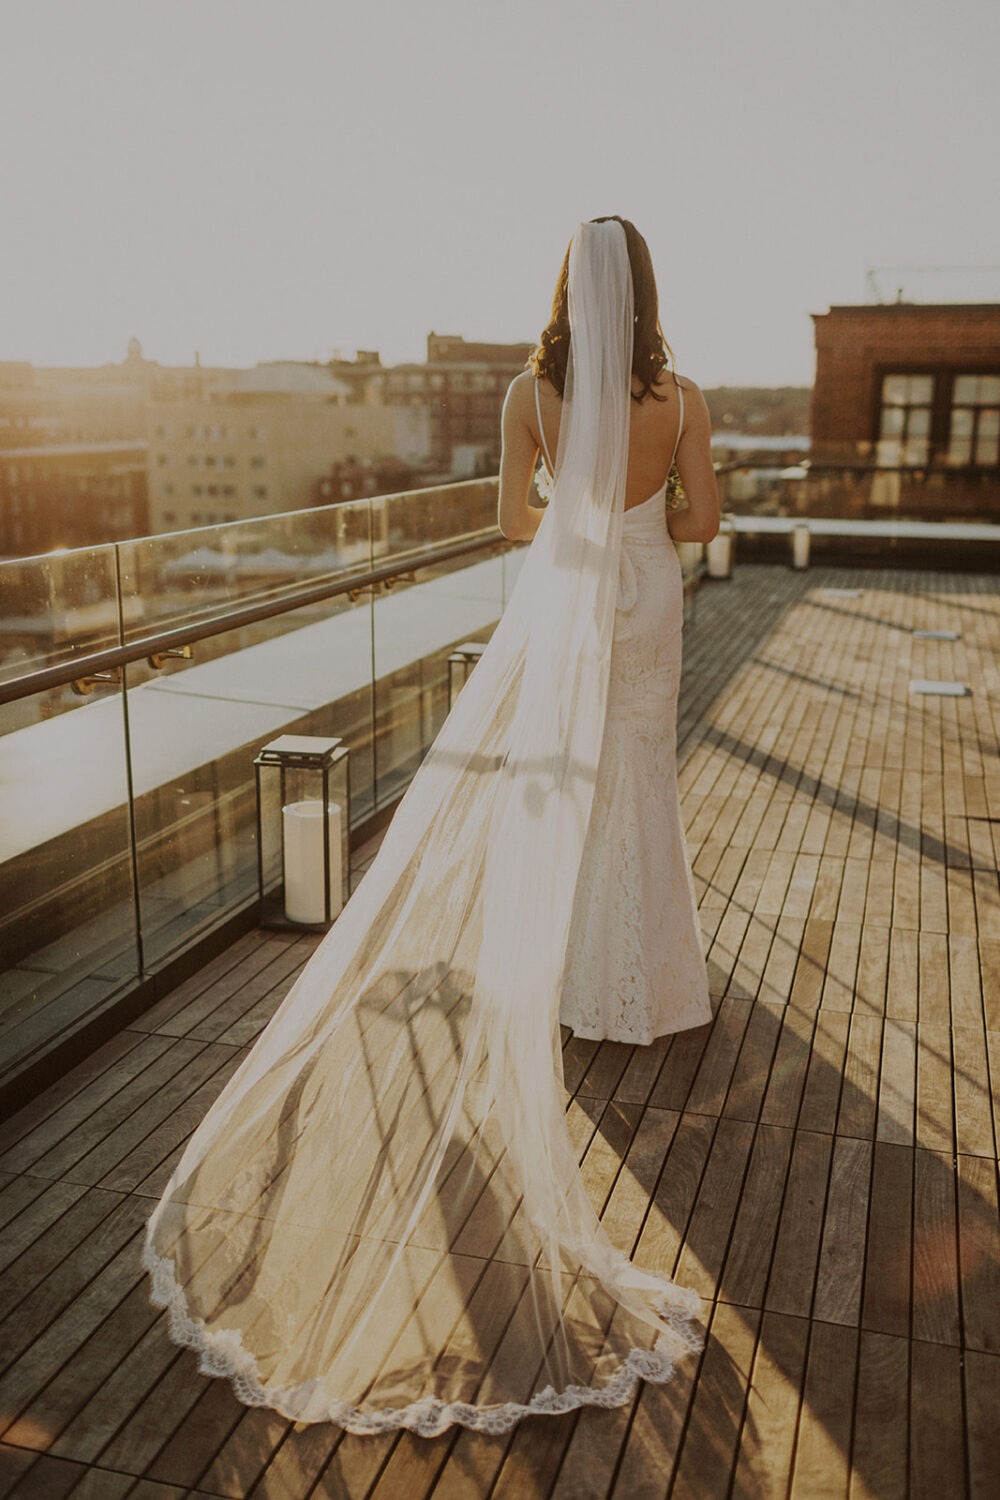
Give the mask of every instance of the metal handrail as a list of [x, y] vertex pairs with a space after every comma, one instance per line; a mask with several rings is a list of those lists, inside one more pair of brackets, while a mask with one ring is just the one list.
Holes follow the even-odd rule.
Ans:
[[352, 573], [332, 583], [313, 585], [262, 603], [236, 608], [198, 623], [191, 623], [146, 635], [126, 644], [90, 652], [0, 683], [0, 706], [53, 688], [62, 687], [192, 643], [346, 594], [354, 594], [383, 583], [389, 588], [398, 579], [412, 575], [414, 571], [487, 548], [498, 553], [516, 547], [494, 526], [457, 542], [412, 554], [403, 554], [376, 568]]

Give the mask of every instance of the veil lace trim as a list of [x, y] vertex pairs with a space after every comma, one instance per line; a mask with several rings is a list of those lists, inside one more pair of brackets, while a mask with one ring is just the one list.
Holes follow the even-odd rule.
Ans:
[[[588, 1406], [607, 1409], [625, 1406], [633, 1399], [641, 1380], [664, 1384], [672, 1378], [678, 1356], [701, 1351], [703, 1339], [696, 1323], [702, 1299], [665, 1281], [663, 1293], [654, 1305], [670, 1331], [651, 1349], [632, 1348], [607, 1383], [594, 1387], [570, 1385], [559, 1391], [548, 1385], [526, 1402], [507, 1402], [481, 1406], [468, 1402], [444, 1402], [435, 1398], [422, 1398], [403, 1407], [368, 1409], [332, 1399], [322, 1418], [355, 1435], [371, 1435], [402, 1428], [422, 1437], [436, 1437], [455, 1425], [490, 1434], [507, 1433], [527, 1415], [558, 1414]], [[168, 1311], [171, 1341], [197, 1353], [199, 1374], [229, 1380], [239, 1401], [248, 1406], [268, 1407], [295, 1421], [311, 1399], [317, 1382], [279, 1389], [267, 1387], [261, 1379], [257, 1362], [237, 1331], [212, 1333], [191, 1317], [171, 1260], [160, 1258], [148, 1243], [143, 1250], [143, 1265], [151, 1279], [150, 1302]]]

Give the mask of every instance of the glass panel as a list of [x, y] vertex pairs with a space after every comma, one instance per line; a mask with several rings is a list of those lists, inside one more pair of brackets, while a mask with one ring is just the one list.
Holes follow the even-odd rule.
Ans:
[[885, 407], [882, 412], [881, 435], [885, 438], [900, 436], [904, 431], [905, 409], [901, 407]]
[[[0, 597], [3, 606], [0, 621], [0, 678], [5, 681], [70, 660], [83, 652], [108, 648], [119, 644], [119, 625], [114, 547], [101, 547], [0, 562]], [[25, 700], [19, 713], [44, 715], [47, 711], [43, 700]]]
[[1000, 410], [986, 408], [979, 411], [978, 424], [978, 437], [994, 437], [1000, 430]]
[[488, 640], [504, 606], [504, 559], [484, 551], [482, 560], [459, 558], [453, 565], [417, 570], [412, 581], [402, 582], [376, 600], [374, 607], [374, 655], [375, 663], [377, 800], [381, 804], [392, 798], [410, 778], [444, 720], [448, 707], [448, 655], [463, 642]]
[[984, 435], [980, 433], [977, 438], [976, 447], [976, 463], [982, 465], [995, 465], [998, 461], [998, 450], [1000, 446], [996, 435]]
[[20, 1070], [57, 1038], [71, 1033], [87, 1015], [99, 1009], [118, 991], [133, 984], [139, 970], [120, 686], [112, 684], [82, 698], [67, 687], [0, 707], [0, 1054], [4, 1076]]
[[497, 491], [496, 480], [467, 481], [450, 485], [380, 497], [372, 501], [373, 554], [377, 562], [396, 557], [417, 557], [428, 549], [482, 533], [495, 533], [497, 514]]
[[908, 413], [907, 432], [909, 438], [928, 437], [930, 429], [930, 413], [929, 409], [921, 407], [910, 408]]
[[978, 400], [984, 404], [992, 404], [1000, 402], [1000, 375], [984, 375], [979, 378], [979, 385]]
[[897, 467], [901, 460], [901, 447], [899, 438], [881, 439], [877, 446], [877, 464], [882, 467]]
[[[122, 594], [139, 602], [125, 638], [210, 620], [229, 610], [283, 597], [295, 590], [366, 570], [370, 565], [370, 501], [366, 499], [302, 511], [157, 536], [121, 544]], [[264, 638], [270, 638], [276, 621], [270, 621]]]
[[953, 438], [964, 438], [971, 435], [973, 428], [973, 413], [971, 409], [953, 408], [951, 415], [951, 434]]
[[958, 404], [975, 404], [978, 398], [979, 377], [972, 375], [960, 375], [955, 378], [953, 390], [953, 403]]
[[212, 638], [210, 658], [197, 646], [192, 661], [169, 660], [159, 672], [139, 663], [129, 676], [128, 706], [136, 803], [135, 810], [141, 911], [147, 964], [157, 964], [257, 893], [256, 804], [253, 761], [263, 744], [283, 733], [340, 737], [351, 750], [352, 822], [372, 808], [371, 603], [366, 594], [353, 603], [345, 596]]
[[957, 437], [953, 436], [950, 443], [948, 453], [948, 462], [953, 465], [964, 465], [970, 463], [971, 451], [971, 437]]

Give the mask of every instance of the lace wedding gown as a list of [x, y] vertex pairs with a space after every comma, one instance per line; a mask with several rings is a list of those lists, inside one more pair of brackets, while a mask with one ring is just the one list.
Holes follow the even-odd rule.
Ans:
[[[155, 1302], [169, 1310], [171, 1338], [197, 1351], [202, 1372], [229, 1378], [238, 1397], [301, 1422], [333, 1422], [357, 1434], [404, 1428], [427, 1437], [454, 1425], [501, 1432], [529, 1414], [627, 1403], [640, 1380], [667, 1381], [678, 1358], [702, 1346], [699, 1296], [674, 1281], [658, 1235], [635, 1261], [606, 1232], [580, 1172], [581, 1145], [567, 1115], [558, 1015], [570, 935], [576, 892], [596, 893], [599, 882], [580, 876], [594, 807], [625, 805], [616, 789], [618, 718], [639, 726], [650, 741], [642, 779], [670, 770], [664, 757], [679, 640], [680, 579], [656, 500], [624, 514], [634, 322], [630, 264], [621, 224], [581, 224], [572, 242], [568, 270], [571, 341], [554, 493], [494, 634], [399, 805], [373, 863], [262, 1034], [191, 1137], [148, 1224], [144, 1255]], [[669, 938], [653, 930], [651, 981], [659, 990]], [[676, 871], [682, 845], [663, 835]], [[603, 744], [616, 764], [598, 775]], [[674, 580], [672, 589], [649, 588], [654, 575]], [[658, 862], [639, 885], [659, 884]], [[634, 657], [633, 630], [647, 642]]]
[[[665, 485], [644, 502], [625, 510], [606, 717], [593, 806], [574, 903], [559, 1017], [580, 1038], [646, 1045], [659, 1036], [711, 1021], [707, 976], [677, 789], [676, 756], [676, 709], [681, 670], [683, 587], [680, 564], [666, 525]], [[542, 425], [537, 382], [535, 392], [538, 424], [550, 470], [554, 468]], [[678, 432], [670, 467], [684, 426], [683, 388], [676, 382], [679, 399]]]

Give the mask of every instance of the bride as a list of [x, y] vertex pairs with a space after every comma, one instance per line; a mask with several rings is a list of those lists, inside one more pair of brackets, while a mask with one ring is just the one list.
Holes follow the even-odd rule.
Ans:
[[[405, 1428], [429, 1437], [455, 1424], [498, 1433], [530, 1414], [627, 1403], [640, 1379], [666, 1381], [678, 1356], [700, 1347], [698, 1296], [668, 1279], [669, 1267], [639, 1267], [608, 1240], [582, 1181], [565, 1109], [559, 1018], [583, 1035], [638, 1041], [710, 1019], [677, 800], [673, 744], [680, 647], [680, 573], [671, 539], [709, 540], [719, 521], [704, 404], [694, 385], [668, 375], [648, 250], [633, 226], [617, 218], [582, 223], [573, 237], [533, 372], [514, 380], [505, 404], [499, 523], [509, 537], [534, 537], [502, 620], [397, 810], [374, 863], [262, 1035], [194, 1134], [149, 1222], [144, 1256], [155, 1302], [169, 1309], [171, 1337], [197, 1351], [203, 1373], [229, 1377], [239, 1398], [302, 1422], [332, 1421], [357, 1434]], [[527, 501], [537, 452], [548, 458], [552, 492], [544, 510]], [[689, 505], [667, 516], [666, 485], [675, 458]]]

